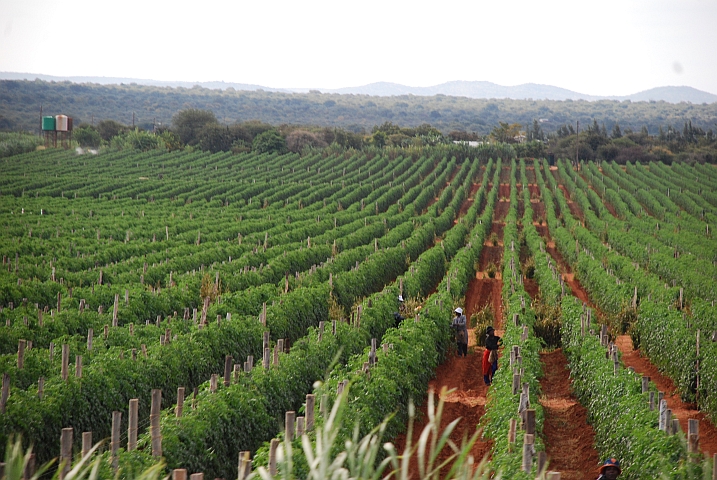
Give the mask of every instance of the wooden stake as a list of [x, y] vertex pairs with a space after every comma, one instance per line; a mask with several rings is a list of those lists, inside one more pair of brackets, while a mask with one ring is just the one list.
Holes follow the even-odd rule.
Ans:
[[118, 310], [119, 298], [119, 294], [115, 294], [114, 299], [113, 315], [112, 322], [112, 326], [117, 328], [118, 324]]
[[152, 389], [151, 400], [150, 425], [151, 442], [152, 456], [161, 458], [162, 454], [160, 426], [161, 400], [162, 393], [160, 389]]
[[175, 417], [177, 418], [181, 418], [182, 416], [183, 408], [185, 393], [185, 387], [178, 387], [177, 394], [177, 402], [175, 410]]
[[64, 480], [65, 477], [70, 470], [72, 459], [72, 452], [73, 432], [73, 428], [63, 428], [61, 434], [61, 445], [60, 462], [61, 466], [60, 475], [60, 480]]
[[17, 366], [18, 370], [22, 370], [24, 367], [24, 358], [25, 350], [27, 343], [27, 341], [21, 338], [18, 342], [17, 362]]
[[287, 411], [285, 415], [285, 436], [286, 440], [290, 442], [293, 441], [294, 436], [295, 432], [295, 419], [296, 415], [295, 411]]
[[271, 349], [267, 347], [264, 350], [262, 365], [265, 370], [268, 370], [270, 367], [270, 363]]
[[82, 449], [81, 454], [83, 458], [88, 454], [92, 447], [92, 433], [91, 431], [89, 432], [83, 432], [82, 435]]
[[699, 421], [696, 419], [688, 419], [688, 452], [695, 453], [699, 453]]
[[306, 426], [306, 431], [312, 431], [314, 426], [314, 421], [315, 399], [315, 394], [306, 394], [306, 406], [305, 410]]
[[137, 447], [138, 425], [138, 399], [129, 399], [128, 438], [127, 451], [134, 451]]
[[82, 355], [77, 355], [76, 357], [75, 374], [76, 378], [82, 378], [82, 366], [83, 368], [82, 359]]
[[112, 463], [114, 469], [117, 469], [118, 463], [117, 453], [118, 453], [120, 446], [120, 428], [122, 412], [118, 411], [113, 411], [112, 414], [111, 437], [110, 450], [111, 451]]
[[239, 453], [239, 459], [238, 470], [239, 474], [238, 476], [238, 480], [244, 480], [248, 477], [251, 472], [251, 466], [250, 451], [243, 451]]
[[224, 373], [224, 386], [228, 387], [231, 383], [231, 374], [233, 366], [233, 358], [230, 354], [225, 356]]
[[5, 413], [7, 401], [10, 393], [10, 377], [8, 373], [3, 373], [2, 388], [2, 392], [0, 398], [0, 413], [4, 414]]
[[508, 439], [509, 443], [513, 444], [517, 441], [516, 440], [517, 420], [515, 418], [511, 418], [510, 421], [509, 426]]
[[89, 328], [88, 330], [87, 341], [87, 349], [88, 351], [92, 351], [93, 343], [93, 328]]
[[536, 413], [534, 409], [528, 409], [526, 412], [526, 434], [535, 434], [535, 413]]
[[187, 470], [185, 469], [173, 469], [172, 472], [172, 480], [187, 480]]
[[525, 472], [530, 472], [532, 467], [533, 443], [534, 442], [533, 435], [525, 434], [524, 437], [523, 451], [522, 462], [522, 466], [521, 470]]
[[272, 439], [270, 444], [269, 459], [269, 473], [273, 476], [277, 476], [277, 452], [279, 445], [279, 439]]
[[543, 474], [547, 465], [547, 455], [545, 451], [539, 451], [538, 454], [537, 470], [539, 476]]

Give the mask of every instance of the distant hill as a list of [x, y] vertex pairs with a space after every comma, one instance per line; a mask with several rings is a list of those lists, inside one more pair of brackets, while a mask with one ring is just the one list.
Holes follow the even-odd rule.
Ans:
[[488, 81], [453, 81], [430, 87], [409, 87], [395, 83], [381, 82], [373, 83], [366, 86], [321, 90], [325, 93], [354, 94], [363, 94], [377, 96], [394, 96], [411, 94], [421, 96], [444, 95], [477, 98], [552, 100], [579, 100], [596, 101], [600, 100], [637, 101], [663, 101], [673, 103], [687, 102], [696, 104], [717, 102], [717, 95], [702, 91], [686, 86], [668, 86], [655, 88], [625, 96], [598, 96], [583, 94], [559, 87], [530, 83], [514, 86], [502, 86]]
[[7, 72], [0, 72], [0, 80], [33, 80], [37, 79], [49, 82], [59, 82], [68, 81], [74, 83], [91, 83], [103, 85], [129, 85], [133, 84], [162, 87], [175, 87], [191, 88], [198, 85], [204, 88], [225, 90], [231, 88], [236, 90], [257, 91], [257, 90], [290, 92], [293, 90], [285, 89], [274, 89], [258, 85], [217, 81], [205, 82], [167, 81], [118, 77], [73, 76], [56, 76], [40, 74]]
[[[211, 110], [222, 124], [257, 120], [274, 125], [288, 124], [339, 127], [358, 133], [370, 131], [375, 126], [389, 121], [401, 126], [413, 127], [428, 123], [444, 133], [459, 130], [485, 135], [501, 122], [518, 123], [528, 129], [537, 121], [544, 132], [553, 132], [567, 124], [604, 124], [609, 133], [617, 122], [622, 130], [640, 131], [644, 126], [652, 135], [669, 128], [682, 129], [687, 121], [706, 132], [717, 124], [717, 102], [703, 104], [608, 100], [540, 100], [534, 92], [533, 100], [498, 98], [501, 86], [496, 86], [491, 98], [471, 98], [466, 96], [471, 82], [454, 82], [454, 91], [462, 95], [433, 94], [429, 88], [425, 95], [407, 94], [396, 95], [404, 86], [388, 84], [395, 95], [343, 94], [317, 91], [301, 92], [268, 91], [264, 89], [244, 90], [219, 82], [212, 88], [195, 85], [190, 87], [142, 85], [128, 80], [119, 84], [79, 83], [67, 81], [48, 81], [37, 78], [32, 80], [0, 80], [0, 130], [38, 131], [40, 110], [46, 115], [64, 114], [73, 118], [74, 124], [93, 123], [108, 119], [145, 129], [168, 125], [177, 112], [189, 108]], [[375, 85], [375, 92], [383, 91]]]
[[597, 101], [601, 100], [662, 101], [673, 103], [687, 102], [697, 104], [717, 102], [717, 95], [686, 86], [670, 86], [658, 87], [626, 96], [597, 96], [585, 94], [554, 86], [529, 83], [513, 86], [504, 86], [486, 81], [453, 81], [429, 87], [413, 87], [387, 82], [378, 82], [361, 86], [332, 89], [284, 88], [271, 88], [258, 85], [218, 81], [206, 82], [164, 81], [115, 77], [65, 77], [26, 73], [0, 72], [0, 79], [13, 80], [21, 80], [68, 81], [75, 83], [94, 83], [104, 85], [135, 84], [153, 86], [190, 88], [197, 86], [210, 89], [254, 91], [307, 93], [311, 90], [319, 90], [323, 93], [350, 94], [377, 96], [396, 96], [405, 95], [426, 96], [445, 95], [480, 99], [551, 100], [576, 100]]

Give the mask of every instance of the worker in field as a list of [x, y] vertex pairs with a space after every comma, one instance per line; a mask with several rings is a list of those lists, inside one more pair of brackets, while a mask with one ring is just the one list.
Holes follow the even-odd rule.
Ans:
[[463, 313], [463, 309], [459, 307], [454, 310], [455, 316], [453, 319], [451, 327], [454, 331], [456, 339], [458, 354], [459, 358], [460, 356], [467, 357], [468, 337], [467, 322], [466, 317]]
[[616, 458], [607, 458], [599, 470], [599, 475], [597, 480], [615, 480], [621, 474], [621, 470], [619, 462]]
[[404, 315], [405, 311], [405, 306], [404, 299], [402, 295], [399, 295], [398, 298], [399, 305], [398, 307], [398, 311], [394, 312], [393, 314], [395, 322], [395, 327], [398, 328], [400, 324], [401, 321], [405, 319]]
[[486, 330], [486, 338], [485, 342], [486, 348], [483, 355], [482, 366], [483, 375], [485, 384], [489, 386], [492, 382], [492, 379], [498, 367], [498, 348], [503, 345], [503, 339], [495, 334], [495, 330], [492, 326], [488, 326]]

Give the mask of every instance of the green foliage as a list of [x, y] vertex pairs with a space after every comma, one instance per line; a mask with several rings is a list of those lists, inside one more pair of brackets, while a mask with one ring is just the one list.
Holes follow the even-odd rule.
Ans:
[[200, 139], [200, 133], [206, 126], [218, 123], [216, 116], [213, 111], [194, 108], [182, 110], [172, 116], [172, 131], [178, 135], [182, 143], [189, 145], [194, 145], [198, 143]]
[[164, 143], [161, 137], [153, 133], [141, 130], [137, 128], [112, 138], [110, 144], [113, 149], [120, 150], [130, 149], [132, 150], [145, 151], [164, 148]]
[[10, 133], [0, 132], [0, 158], [8, 157], [14, 155], [34, 151], [38, 146], [42, 145], [42, 139], [34, 135], [23, 133]]
[[99, 122], [97, 128], [99, 134], [103, 141], [109, 142], [112, 138], [122, 134], [126, 132], [129, 128], [125, 125], [113, 120], [106, 119]]
[[97, 148], [100, 146], [102, 139], [98, 130], [98, 129], [90, 125], [83, 125], [73, 130], [72, 134], [73, 138], [80, 146], [85, 147]]
[[277, 130], [268, 130], [257, 135], [252, 142], [252, 150], [261, 153], [283, 153], [287, 150], [286, 141]]

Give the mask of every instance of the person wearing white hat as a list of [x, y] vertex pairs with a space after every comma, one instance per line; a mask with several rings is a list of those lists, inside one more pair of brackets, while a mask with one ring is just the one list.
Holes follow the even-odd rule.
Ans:
[[400, 324], [401, 321], [405, 319], [406, 318], [402, 315], [405, 311], [405, 307], [403, 295], [399, 295], [398, 298], [399, 306], [398, 311], [394, 312], [393, 314], [395, 322], [395, 327], [398, 328]]
[[468, 337], [467, 322], [466, 317], [463, 313], [462, 308], [458, 307], [454, 310], [455, 316], [453, 319], [451, 327], [455, 330], [458, 353], [458, 356], [467, 357]]

